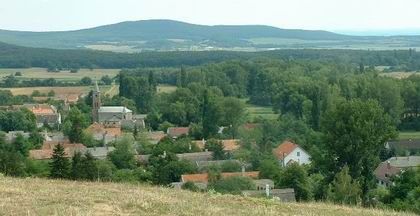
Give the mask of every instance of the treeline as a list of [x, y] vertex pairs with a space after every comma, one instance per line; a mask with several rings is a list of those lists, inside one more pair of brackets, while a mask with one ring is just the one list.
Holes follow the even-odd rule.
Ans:
[[132, 54], [85, 50], [60, 50], [37, 48], [29, 48], [0, 43], [0, 68], [17, 68], [40, 67], [55, 69], [56, 68], [129, 68], [152, 67], [172, 67], [184, 65], [194, 66], [214, 62], [221, 62], [227, 60], [244, 60], [264, 58], [290, 60], [297, 60], [299, 59], [312, 60], [316, 59], [329, 61], [355, 64], [363, 66], [391, 66], [390, 70], [398, 70], [411, 71], [420, 69], [419, 56], [414, 49], [405, 50], [385, 51], [342, 50], [312, 50], [308, 49], [294, 50], [281, 50], [262, 52], [242, 52], [222, 51], [200, 52], [148, 52]]
[[[19, 79], [19, 76], [11, 75], [9, 75], [3, 78], [3, 82], [0, 82], [0, 87], [10, 88], [19, 87], [43, 87], [43, 86], [47, 87], [62, 86], [60, 87], [75, 86], [90, 86], [94, 84], [92, 78], [86, 76], [81, 78], [79, 81], [74, 82], [56, 80], [55, 78], [40, 79], [36, 79], [32, 78], [28, 80], [23, 80]], [[106, 75], [102, 77], [101, 78], [98, 84], [101, 85], [110, 85], [114, 81], [113, 78], [112, 78], [107, 75]]]

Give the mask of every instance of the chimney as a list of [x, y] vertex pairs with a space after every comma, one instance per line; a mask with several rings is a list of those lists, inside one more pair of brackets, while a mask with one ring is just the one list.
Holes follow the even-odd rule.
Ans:
[[391, 168], [390, 161], [387, 161], [387, 169], [390, 169]]

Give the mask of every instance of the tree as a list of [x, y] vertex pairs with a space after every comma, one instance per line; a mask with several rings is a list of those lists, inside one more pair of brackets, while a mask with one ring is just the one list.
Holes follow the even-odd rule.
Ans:
[[214, 97], [212, 96], [208, 90], [205, 90], [203, 97], [202, 115], [203, 133], [203, 137], [207, 139], [208, 138], [216, 134], [217, 133], [219, 128], [218, 125], [220, 117], [220, 112], [221, 114], [220, 108], [216, 102]]
[[88, 119], [85, 114], [82, 113], [77, 107], [73, 107], [70, 111], [66, 119], [65, 119], [63, 128], [64, 134], [68, 136], [70, 141], [73, 143], [79, 143], [83, 142], [84, 138], [84, 129], [87, 128], [88, 124]]
[[228, 127], [229, 130], [233, 139], [235, 139], [237, 132], [238, 127], [244, 122], [245, 118], [246, 108], [245, 110], [245, 105], [243, 102], [236, 98], [229, 97], [227, 98], [223, 98], [221, 106], [222, 112], [222, 118], [220, 119], [223, 119], [222, 124]]
[[51, 170], [50, 175], [50, 177], [55, 178], [61, 178], [63, 179], [69, 177], [70, 169], [70, 163], [65, 154], [64, 148], [61, 144], [57, 144], [59, 145], [56, 145], [53, 151], [52, 159], [50, 163]]
[[133, 139], [127, 136], [125, 136], [115, 144], [115, 150], [109, 153], [108, 157], [113, 164], [119, 169], [130, 169], [135, 168], [136, 164], [136, 161], [134, 156], [135, 152], [133, 145], [134, 141]]
[[84, 86], [88, 86], [93, 84], [93, 82], [91, 78], [86, 76], [84, 77], [80, 80], [80, 84]]
[[281, 187], [285, 187], [294, 188], [295, 192], [295, 196], [297, 201], [306, 201], [311, 200], [312, 196], [309, 183], [309, 179], [306, 171], [304, 167], [297, 164], [297, 163], [293, 163], [289, 165], [288, 165], [282, 173], [281, 175], [280, 184]]
[[323, 169], [329, 175], [337, 173], [346, 165], [349, 167], [350, 176], [361, 184], [363, 202], [367, 201], [367, 194], [370, 188], [375, 185], [373, 171], [378, 163], [379, 159], [379, 155], [384, 143], [395, 135], [395, 129], [391, 122], [390, 117], [386, 114], [376, 101], [369, 100], [366, 102], [357, 99], [349, 101], [341, 102], [334, 109], [330, 110], [326, 113], [322, 123], [322, 128], [325, 135], [324, 146], [325, 152], [324, 157], [324, 161], [319, 163], [324, 167]]
[[216, 160], [221, 160], [226, 159], [226, 152], [224, 151], [224, 147], [222, 142], [219, 140], [214, 139], [210, 139], [205, 142], [205, 146], [203, 147], [209, 151], [213, 152], [213, 159]]
[[111, 85], [113, 81], [112, 78], [107, 75], [103, 76], [101, 78], [102, 83], [104, 83], [106, 85]]
[[232, 176], [234, 177], [229, 177], [222, 179], [210, 184], [209, 187], [214, 189], [216, 191], [222, 193], [236, 194], [240, 194], [244, 190], [253, 190], [255, 187], [255, 185], [251, 179], [247, 177], [237, 176]]
[[361, 202], [361, 189], [357, 181], [353, 180], [349, 173], [349, 169], [346, 165], [340, 172], [335, 175], [335, 179], [329, 186], [329, 190], [327, 195], [327, 199], [332, 202], [342, 204], [348, 204], [355, 205]]

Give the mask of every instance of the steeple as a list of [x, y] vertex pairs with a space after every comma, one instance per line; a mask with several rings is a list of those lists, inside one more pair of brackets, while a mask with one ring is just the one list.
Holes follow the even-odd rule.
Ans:
[[99, 115], [98, 111], [101, 106], [101, 96], [97, 81], [95, 81], [95, 88], [92, 92], [92, 118], [93, 122], [99, 122]]

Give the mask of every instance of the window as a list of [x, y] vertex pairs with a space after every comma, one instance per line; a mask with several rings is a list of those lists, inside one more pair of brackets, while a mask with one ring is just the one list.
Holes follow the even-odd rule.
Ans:
[[298, 150], [297, 154], [298, 158], [300, 156], [300, 152]]

